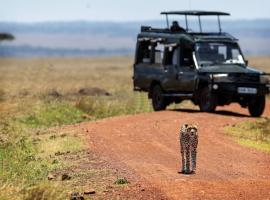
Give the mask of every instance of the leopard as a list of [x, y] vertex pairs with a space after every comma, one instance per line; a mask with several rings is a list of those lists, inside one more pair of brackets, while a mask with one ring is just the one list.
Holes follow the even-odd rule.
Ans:
[[196, 168], [197, 162], [196, 164], [197, 156], [198, 136], [198, 127], [197, 125], [189, 124], [185, 124], [181, 127], [179, 135], [180, 147], [180, 151], [182, 159], [182, 170], [180, 167], [179, 173], [188, 174], [195, 174], [196, 172]]

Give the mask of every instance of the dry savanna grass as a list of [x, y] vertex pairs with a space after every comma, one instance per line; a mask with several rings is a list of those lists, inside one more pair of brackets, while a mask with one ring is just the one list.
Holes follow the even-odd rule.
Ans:
[[119, 57], [117, 58], [44, 58], [30, 59], [4, 58], [0, 59], [0, 72], [1, 76], [0, 78], [1, 88], [6, 93], [11, 96], [22, 94], [41, 94], [52, 90], [56, 90], [63, 94], [75, 92], [82, 88], [89, 87], [98, 87], [103, 88], [113, 93], [114, 93], [120, 90], [131, 90], [132, 86], [132, 82], [131, 78], [132, 74], [132, 59], [129, 57]]
[[249, 62], [249, 65], [261, 70], [265, 71], [266, 72], [270, 73], [270, 56], [266, 56], [268, 57], [250, 57], [248, 58]]
[[[109, 57], [105, 58], [38, 58], [34, 59], [6, 58], [0, 58], [0, 85], [1, 93], [5, 93], [7, 96], [24, 95], [36, 95], [43, 94], [52, 90], [57, 90], [59, 93], [64, 94], [75, 92], [82, 88], [93, 87], [103, 88], [112, 93], [116, 93], [120, 91], [132, 91], [132, 71], [133, 57]], [[256, 67], [256, 68], [270, 72], [270, 57], [249, 57], [249, 64]]]

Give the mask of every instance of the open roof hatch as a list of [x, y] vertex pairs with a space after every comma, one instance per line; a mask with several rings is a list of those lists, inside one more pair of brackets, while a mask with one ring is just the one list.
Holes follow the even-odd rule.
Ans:
[[185, 17], [186, 26], [186, 30], [190, 29], [189, 28], [188, 25], [188, 21], [187, 16], [198, 16], [199, 24], [200, 28], [200, 32], [202, 32], [201, 17], [202, 16], [217, 16], [218, 20], [219, 30], [220, 34], [222, 31], [220, 19], [220, 16], [227, 16], [231, 15], [229, 13], [213, 11], [170, 11], [166, 12], [161, 12], [161, 15], [166, 15], [167, 28], [168, 27], [169, 29], [169, 20], [168, 15], [184, 15]]

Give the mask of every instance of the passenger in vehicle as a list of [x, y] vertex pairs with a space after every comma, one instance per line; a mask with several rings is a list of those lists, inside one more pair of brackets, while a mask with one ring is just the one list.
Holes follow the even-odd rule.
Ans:
[[186, 32], [186, 30], [185, 29], [181, 27], [177, 21], [173, 21], [172, 24], [171, 28], [170, 28], [172, 32]]

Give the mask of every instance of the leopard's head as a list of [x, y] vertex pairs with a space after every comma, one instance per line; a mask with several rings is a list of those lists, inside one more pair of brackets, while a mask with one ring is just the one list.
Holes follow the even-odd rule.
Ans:
[[198, 133], [198, 126], [195, 124], [189, 124], [187, 128], [187, 131], [191, 133], [193, 135], [197, 135]]

